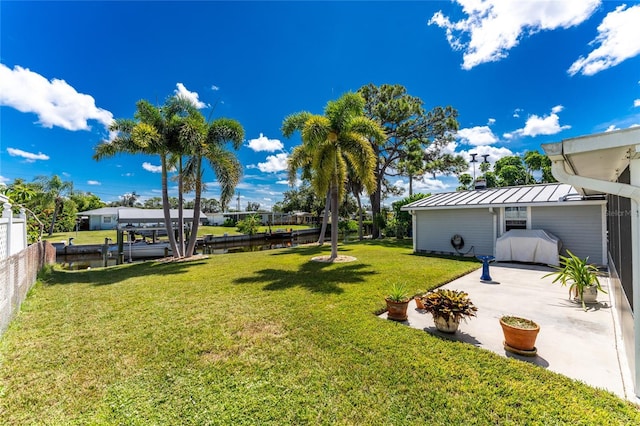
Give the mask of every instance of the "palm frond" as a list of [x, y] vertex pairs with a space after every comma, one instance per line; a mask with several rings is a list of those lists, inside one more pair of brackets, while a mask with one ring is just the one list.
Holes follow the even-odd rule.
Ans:
[[304, 127], [306, 122], [312, 115], [311, 113], [304, 111], [295, 113], [288, 116], [284, 119], [281, 128], [281, 130], [285, 138], [289, 138], [296, 131], [302, 131]]

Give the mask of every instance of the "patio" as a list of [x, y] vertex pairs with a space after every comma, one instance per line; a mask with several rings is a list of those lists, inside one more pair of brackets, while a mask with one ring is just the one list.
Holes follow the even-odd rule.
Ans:
[[[480, 281], [482, 268], [453, 281], [443, 287], [466, 291], [474, 304], [478, 307], [477, 317], [462, 323], [454, 336], [436, 330], [431, 315], [418, 310], [414, 300], [410, 302], [406, 324], [444, 338], [465, 342], [501, 355], [532, 363], [595, 387], [604, 389], [633, 402], [640, 403], [633, 391], [631, 374], [623, 351], [619, 330], [614, 319], [614, 309], [607, 279], [601, 279], [601, 285], [609, 294], [598, 293], [598, 304], [589, 306], [586, 312], [582, 309], [582, 304], [571, 301], [568, 296], [568, 288], [552, 282], [553, 278], [541, 278], [552, 269], [543, 266], [511, 263], [492, 263], [490, 269], [492, 283]], [[503, 315], [515, 315], [532, 319], [540, 325], [541, 330], [536, 341], [537, 353], [535, 357], [521, 356], [505, 351], [499, 319]], [[380, 316], [386, 318], [386, 312]]]

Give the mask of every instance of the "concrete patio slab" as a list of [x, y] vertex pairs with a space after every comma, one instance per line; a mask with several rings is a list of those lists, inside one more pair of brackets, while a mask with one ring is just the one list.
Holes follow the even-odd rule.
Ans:
[[[552, 282], [553, 278], [542, 278], [553, 269], [544, 266], [510, 263], [493, 263], [490, 267], [491, 282], [481, 282], [481, 268], [449, 283], [443, 287], [468, 292], [471, 300], [478, 308], [477, 316], [461, 322], [459, 329], [453, 336], [436, 330], [431, 315], [416, 308], [415, 300], [410, 302], [406, 324], [442, 337], [462, 341], [504, 356], [532, 363], [595, 387], [604, 389], [636, 403], [640, 402], [635, 396], [631, 384], [631, 376], [615, 321], [610, 295], [599, 293], [597, 304], [587, 305], [588, 309], [584, 311], [581, 304], [570, 300], [568, 288]], [[502, 315], [513, 315], [528, 318], [538, 323], [541, 329], [536, 341], [537, 355], [530, 357], [513, 354], [504, 350], [503, 335], [499, 320]], [[607, 278], [601, 280], [602, 287], [610, 294]], [[379, 317], [386, 318], [386, 312]]]

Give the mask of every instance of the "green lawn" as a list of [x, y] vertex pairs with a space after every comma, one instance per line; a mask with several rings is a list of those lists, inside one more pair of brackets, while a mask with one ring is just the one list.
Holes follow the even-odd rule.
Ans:
[[[51, 236], [43, 235], [43, 239], [51, 242], [68, 241], [69, 238], [74, 237], [73, 244], [104, 244], [105, 238], [110, 238], [115, 244], [117, 236], [115, 230], [96, 230], [94, 231], [80, 231], [76, 233], [75, 231], [60, 233], [55, 233]], [[203, 236], [209, 234], [216, 236], [221, 236], [225, 234], [232, 235], [240, 235], [241, 233], [234, 227], [210, 226], [199, 226], [198, 232], [198, 236]], [[310, 227], [306, 225], [282, 225], [282, 226], [272, 226], [272, 232], [276, 232], [276, 230], [292, 229], [294, 230], [309, 229]], [[260, 226], [258, 232], [268, 232], [268, 226]]]
[[357, 257], [357, 262], [336, 264], [310, 262], [310, 257], [329, 253], [329, 247], [310, 246], [287, 249], [222, 255], [184, 263], [143, 263], [75, 272], [54, 270], [47, 285], [37, 284], [3, 338], [0, 347], [0, 418], [7, 424], [102, 424], [107, 425], [202, 424], [356, 424], [360, 425], [401, 424], [459, 425], [586, 424], [606, 425], [640, 424], [638, 408], [614, 396], [525, 362], [514, 360], [462, 343], [442, 339], [398, 323], [377, 318], [374, 313], [384, 307], [383, 298], [393, 281], [402, 280], [415, 292], [427, 290], [481, 266], [476, 262], [412, 255], [409, 241], [398, 243], [384, 240], [342, 245], [340, 253]]

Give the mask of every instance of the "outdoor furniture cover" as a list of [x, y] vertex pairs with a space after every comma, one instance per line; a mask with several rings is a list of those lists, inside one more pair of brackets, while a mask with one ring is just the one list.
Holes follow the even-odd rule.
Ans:
[[537, 263], [555, 265], [559, 265], [559, 254], [562, 244], [560, 239], [547, 231], [540, 229], [535, 229], [529, 230], [520, 229], [508, 231], [496, 240], [496, 261], [516, 261]]

